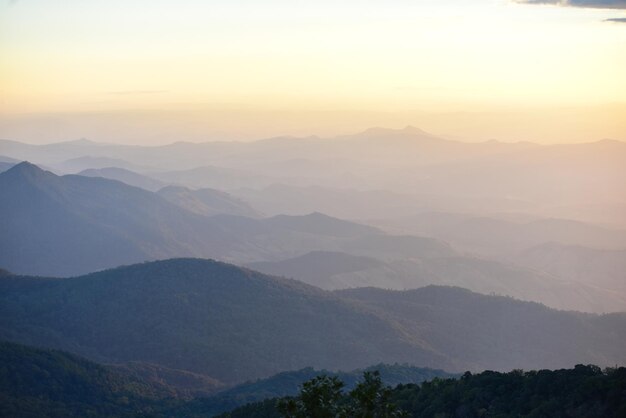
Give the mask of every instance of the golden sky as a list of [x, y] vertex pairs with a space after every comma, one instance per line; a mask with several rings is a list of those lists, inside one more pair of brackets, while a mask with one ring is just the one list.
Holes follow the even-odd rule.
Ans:
[[[394, 125], [413, 124], [464, 139], [538, 140], [547, 142], [593, 140], [608, 136], [626, 140], [626, 24], [604, 21], [626, 17], [623, 1], [615, 0], [616, 9], [523, 4], [507, 0], [327, 0], [309, 1], [287, 0], [111, 0], [107, 1], [85, 0], [0, 0], [0, 122], [6, 125], [0, 136], [14, 136], [26, 115], [115, 114], [139, 110], [157, 112], [212, 109], [211, 126], [192, 126], [194, 133], [229, 131], [233, 136], [250, 137], [272, 134], [335, 134], [380, 123]], [[267, 129], [248, 115], [289, 114], [285, 126]], [[534, 131], [521, 132], [501, 126], [504, 120], [517, 120], [520, 126], [535, 120]], [[572, 122], [577, 128], [558, 131], [560, 123]], [[201, 123], [202, 118], [186, 117], [184, 125]], [[215, 115], [215, 111], [228, 112], [228, 124]], [[280, 124], [280, 116], [266, 123]], [[468, 115], [480, 114], [473, 123]], [[171, 116], [173, 126], [181, 118]], [[340, 115], [350, 115], [343, 124]], [[58, 136], [75, 135], [71, 130]]]

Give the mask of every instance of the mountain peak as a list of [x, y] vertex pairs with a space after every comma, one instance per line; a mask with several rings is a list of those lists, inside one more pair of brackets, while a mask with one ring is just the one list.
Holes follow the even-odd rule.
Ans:
[[39, 167], [38, 166], [27, 161], [23, 161], [15, 165], [6, 171], [0, 174], [0, 177], [6, 179], [12, 179], [13, 181], [22, 182], [40, 183], [45, 179], [56, 178], [57, 176], [50, 172], [44, 170]]
[[6, 174], [13, 173], [11, 174], [30, 175], [40, 175], [46, 172], [36, 165], [31, 163], [27, 161], [23, 161], [11, 167], [7, 172], [6, 170]]

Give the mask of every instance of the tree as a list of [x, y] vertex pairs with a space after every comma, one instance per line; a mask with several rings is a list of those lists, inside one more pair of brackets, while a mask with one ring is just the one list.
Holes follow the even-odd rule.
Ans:
[[342, 392], [344, 385], [338, 378], [322, 375], [304, 383], [300, 392], [296, 397], [280, 400], [277, 406], [280, 413], [286, 418], [393, 418], [407, 416], [390, 401], [392, 393], [391, 389], [383, 385], [379, 372], [374, 372], [365, 372], [362, 381], [347, 395]]
[[279, 401], [278, 406], [279, 412], [286, 418], [333, 418], [345, 416], [345, 411], [339, 404], [342, 397], [342, 390], [345, 384], [336, 377], [331, 377], [324, 375], [320, 375], [304, 383], [298, 396], [294, 398], [289, 398]]

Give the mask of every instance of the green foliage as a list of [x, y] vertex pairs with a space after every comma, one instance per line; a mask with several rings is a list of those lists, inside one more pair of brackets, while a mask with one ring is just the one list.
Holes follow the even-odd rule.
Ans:
[[343, 399], [342, 392], [344, 385], [338, 378], [322, 375], [304, 383], [298, 396], [294, 398], [289, 398], [280, 400], [277, 406], [278, 410], [287, 418], [305, 418], [309, 417], [328, 418], [333, 418], [344, 414], [345, 408], [339, 405], [339, 401]]
[[358, 383], [354, 389], [347, 394], [343, 393], [344, 384], [336, 377], [330, 377], [325, 375], [319, 376], [303, 384], [300, 392], [296, 397], [280, 399], [275, 406], [284, 418], [390, 418], [406, 416], [391, 401], [392, 390], [383, 385], [379, 372], [373, 372], [364, 372], [362, 382]]
[[[507, 373], [488, 371], [477, 374], [466, 373], [459, 379], [436, 378], [420, 385], [413, 384], [399, 385], [392, 389], [384, 387], [379, 377], [374, 373], [365, 373], [363, 381], [351, 392], [343, 395], [336, 402], [337, 413], [331, 416], [338, 418], [348, 417], [369, 418], [409, 416], [416, 418], [478, 418], [482, 417], [505, 418], [527, 417], [532, 418], [620, 418], [626, 416], [626, 368], [611, 368], [603, 370], [596, 366], [577, 365], [574, 369], [529, 371], [525, 372], [517, 370]], [[306, 417], [317, 417], [309, 413], [310, 407], [304, 409], [300, 395], [294, 398], [282, 398], [272, 408], [269, 402], [251, 404], [225, 415], [229, 418], [239, 418], [244, 410], [249, 418]], [[317, 380], [308, 382], [323, 393], [329, 390], [328, 380]], [[329, 402], [319, 403], [327, 406]]]

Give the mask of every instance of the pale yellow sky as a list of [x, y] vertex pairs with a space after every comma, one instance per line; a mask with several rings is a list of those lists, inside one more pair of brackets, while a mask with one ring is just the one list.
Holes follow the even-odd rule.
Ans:
[[[20, 127], [19, 123], [32, 123], [34, 115], [62, 115], [66, 125], [73, 114], [118, 114], [133, 110], [151, 111], [171, 120], [166, 132], [175, 137], [175, 126], [181, 127], [181, 135], [200, 140], [220, 131], [244, 138], [272, 134], [332, 134], [383, 123], [391, 125], [414, 124], [462, 139], [534, 140], [548, 142], [594, 140], [609, 136], [625, 140], [626, 66], [626, 24], [604, 22], [606, 18], [625, 17], [624, 10], [615, 10], [517, 4], [508, 0], [354, 1], [238, 0], [234, 1], [94, 0], [0, 2], [0, 135], [40, 141], [36, 126]], [[90, 125], [82, 123], [80, 130], [54, 131], [59, 138], [87, 132]], [[110, 141], [122, 141], [123, 127], [137, 122], [129, 115]], [[205, 109], [207, 117], [179, 115], [184, 109]], [[265, 126], [249, 116], [255, 114], [270, 116]], [[530, 122], [537, 124], [525, 132], [515, 128]], [[512, 121], [511, 129], [501, 126], [504, 120]], [[219, 118], [226, 111], [228, 123]], [[286, 126], [279, 127], [282, 113]], [[481, 114], [473, 120], [468, 114]]]

